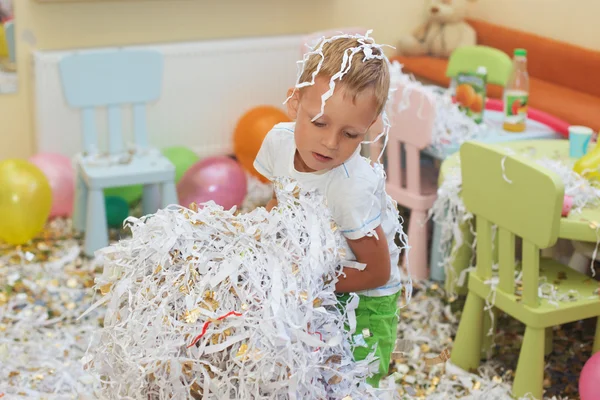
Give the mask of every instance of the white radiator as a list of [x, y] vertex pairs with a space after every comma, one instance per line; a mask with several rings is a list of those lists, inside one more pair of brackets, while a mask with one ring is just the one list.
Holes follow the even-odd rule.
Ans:
[[[232, 148], [232, 136], [237, 121], [246, 111], [255, 106], [266, 104], [283, 107], [287, 89], [296, 82], [296, 62], [299, 58], [303, 36], [275, 36], [269, 37], [218, 40], [139, 46], [129, 48], [149, 48], [158, 50], [164, 57], [164, 73], [162, 94], [160, 100], [148, 106], [148, 131], [150, 144], [159, 148], [176, 145], [185, 145], [199, 153], [202, 157], [230, 152]], [[37, 151], [59, 153], [70, 157], [82, 150], [81, 126], [80, 113], [66, 105], [58, 71], [58, 62], [63, 57], [74, 52], [91, 51], [95, 49], [76, 49], [65, 51], [38, 51], [33, 54]], [[106, 112], [100, 111], [98, 116], [101, 147], [106, 144]], [[131, 132], [131, 121], [125, 113], [124, 118], [124, 132]], [[126, 135], [126, 141], [132, 141]]]

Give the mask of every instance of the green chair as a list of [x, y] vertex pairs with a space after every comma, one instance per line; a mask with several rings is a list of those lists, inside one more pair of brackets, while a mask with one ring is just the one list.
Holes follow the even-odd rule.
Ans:
[[[476, 250], [477, 262], [476, 269], [470, 273], [467, 297], [451, 357], [454, 364], [468, 371], [476, 370], [480, 362], [480, 352], [484, 330], [484, 303], [493, 289], [488, 282], [492, 275], [492, 225], [497, 225], [499, 261], [498, 280], [494, 306], [526, 325], [512, 391], [513, 396], [518, 398], [530, 393], [538, 399], [542, 398], [545, 347], [551, 344], [551, 327], [588, 318], [600, 316], [600, 297], [596, 291], [598, 283], [582, 274], [553, 260], [540, 258], [540, 250], [552, 246], [558, 238], [564, 192], [564, 186], [559, 177], [550, 171], [519, 156], [509, 156], [497, 147], [468, 141], [460, 149], [462, 172], [462, 195], [465, 205], [476, 217], [477, 246]], [[573, 290], [580, 295], [574, 300], [553, 305], [547, 299], [538, 297], [539, 282], [543, 277], [557, 288], [559, 295]], [[515, 282], [515, 237], [522, 238], [521, 282]], [[600, 322], [597, 322], [593, 351], [600, 351]]]
[[500, 50], [491, 47], [479, 45], [474, 46], [466, 46], [457, 48], [450, 56], [446, 72], [446, 76], [450, 78], [455, 78], [459, 72], [475, 72], [479, 66], [484, 66], [487, 70], [487, 82], [505, 87], [512, 70], [512, 60], [507, 54]]

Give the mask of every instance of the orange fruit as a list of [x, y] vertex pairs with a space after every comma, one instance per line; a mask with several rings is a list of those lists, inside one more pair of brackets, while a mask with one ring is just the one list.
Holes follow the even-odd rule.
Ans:
[[476, 94], [473, 101], [470, 106], [471, 111], [472, 111], [476, 113], [480, 113], [483, 109], [483, 99], [481, 95], [482, 94]]
[[469, 108], [476, 97], [476, 93], [473, 87], [467, 84], [462, 84], [457, 86], [456, 91], [456, 99], [459, 104], [465, 107]]

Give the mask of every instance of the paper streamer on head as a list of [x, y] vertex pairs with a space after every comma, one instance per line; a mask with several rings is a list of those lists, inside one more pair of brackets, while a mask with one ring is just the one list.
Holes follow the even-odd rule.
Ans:
[[142, 219], [128, 219], [133, 236], [103, 250], [97, 257], [104, 265], [104, 272], [95, 285], [105, 296], [98, 302], [107, 305], [104, 325], [91, 343], [84, 362], [95, 373], [104, 377], [103, 396], [107, 398], [123, 397], [144, 399], [189, 398], [217, 399], [254, 397], [258, 394], [265, 399], [351, 398], [366, 399], [393, 398], [395, 389], [383, 393], [366, 384], [365, 378], [378, 364], [372, 353], [365, 361], [354, 362], [352, 351], [355, 302], [340, 310], [334, 290], [339, 276], [345, 239], [335, 225], [321, 195], [302, 191], [289, 179], [275, 181], [279, 206], [270, 213], [261, 207], [242, 215], [209, 202], [200, 209], [172, 206]]

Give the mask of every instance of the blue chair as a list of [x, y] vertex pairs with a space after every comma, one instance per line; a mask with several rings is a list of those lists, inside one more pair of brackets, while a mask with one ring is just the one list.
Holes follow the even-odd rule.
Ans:
[[[142, 210], [145, 215], [155, 212], [159, 208], [178, 202], [175, 184], [175, 166], [156, 149], [148, 146], [146, 119], [146, 104], [158, 99], [161, 92], [163, 69], [163, 59], [159, 52], [144, 50], [101, 50], [80, 52], [64, 57], [59, 64], [60, 75], [66, 100], [70, 106], [81, 110], [83, 137], [83, 153], [77, 154], [74, 160], [77, 178], [73, 218], [74, 229], [85, 232], [84, 254], [92, 257], [96, 250], [108, 245], [108, 232], [103, 189], [143, 184]], [[108, 149], [101, 151], [98, 146], [98, 131], [96, 125], [96, 108], [106, 107], [108, 116]], [[122, 109], [126, 106], [131, 106], [133, 114], [133, 126], [134, 146], [128, 149], [124, 147], [122, 116]]]

